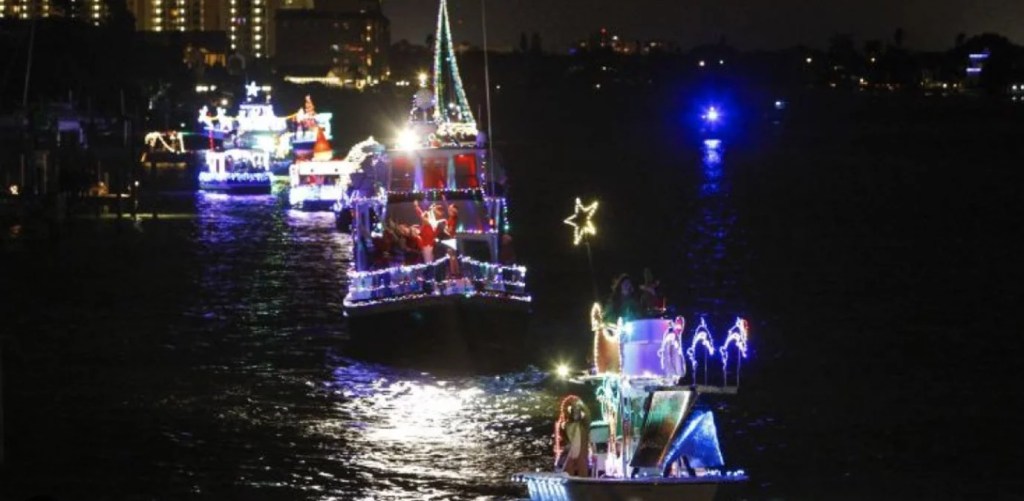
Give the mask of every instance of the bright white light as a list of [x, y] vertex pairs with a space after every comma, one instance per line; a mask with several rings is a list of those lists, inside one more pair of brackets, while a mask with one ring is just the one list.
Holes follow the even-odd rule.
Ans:
[[709, 107], [705, 114], [705, 119], [710, 122], [717, 122], [720, 118], [720, 112], [714, 107]]
[[417, 148], [420, 142], [417, 133], [410, 129], [404, 129], [399, 134], [397, 140], [397, 147], [401, 150], [412, 150]]
[[706, 139], [703, 143], [708, 149], [717, 150], [721, 145], [721, 140], [717, 139]]
[[810, 57], [807, 57], [805, 60], [807, 64], [811, 64], [813, 61], [814, 60]]
[[704, 60], [700, 60], [698, 63], [698, 64], [700, 67], [704, 67], [706, 64]]
[[269, 136], [262, 136], [258, 138], [257, 143], [258, 148], [267, 151], [272, 151], [275, 149], [275, 145], [274, 138]]
[[420, 72], [417, 77], [418, 79], [419, 86], [425, 88], [427, 83], [428, 75], [426, 72]]
[[556, 369], [556, 375], [561, 379], [566, 379], [569, 375], [570, 371], [568, 366], [564, 364], [559, 364]]

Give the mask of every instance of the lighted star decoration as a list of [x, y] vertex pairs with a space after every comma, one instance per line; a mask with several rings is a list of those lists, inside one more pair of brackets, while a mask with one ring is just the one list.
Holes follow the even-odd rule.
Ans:
[[253, 98], [257, 97], [260, 88], [255, 81], [251, 81], [246, 87], [246, 93], [248, 98]]
[[575, 200], [574, 214], [565, 219], [564, 223], [574, 228], [574, 245], [578, 245], [585, 239], [587, 235], [596, 235], [596, 228], [593, 223], [592, 218], [598, 207], [598, 202], [595, 201], [585, 207], [578, 196]]

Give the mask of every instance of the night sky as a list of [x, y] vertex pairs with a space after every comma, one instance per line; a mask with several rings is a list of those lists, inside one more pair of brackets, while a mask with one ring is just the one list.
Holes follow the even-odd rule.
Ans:
[[[957, 34], [963, 32], [969, 36], [986, 32], [997, 32], [1018, 43], [1024, 41], [1024, 1], [1017, 0], [638, 0], [491, 0], [487, 3], [489, 42], [494, 49], [518, 46], [520, 32], [539, 32], [546, 51], [563, 51], [575, 40], [581, 39], [602, 26], [629, 39], [665, 39], [677, 42], [685, 49], [701, 43], [717, 42], [723, 34], [728, 43], [742, 50], [783, 48], [801, 44], [824, 48], [830, 36], [836, 33], [851, 33], [859, 43], [866, 39], [890, 39], [898, 26], [904, 28], [906, 47], [923, 50], [939, 50], [951, 47]], [[384, 0], [384, 12], [392, 20], [392, 41], [405, 39], [422, 44], [427, 34], [433, 32], [437, 0]], [[480, 0], [449, 0], [455, 38], [478, 45], [482, 39], [480, 25]]]

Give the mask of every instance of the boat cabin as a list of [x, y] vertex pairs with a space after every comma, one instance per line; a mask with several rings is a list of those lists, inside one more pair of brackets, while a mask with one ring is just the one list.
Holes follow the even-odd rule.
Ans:
[[[441, 147], [389, 151], [360, 175], [367, 178], [353, 181], [354, 189], [341, 203], [351, 210], [355, 259], [347, 303], [352, 307], [355, 303], [420, 295], [474, 295], [525, 303], [530, 301], [525, 289], [525, 268], [513, 263], [505, 199], [488, 194], [486, 187], [485, 150], [471, 147]], [[375, 186], [375, 192], [365, 186]]]

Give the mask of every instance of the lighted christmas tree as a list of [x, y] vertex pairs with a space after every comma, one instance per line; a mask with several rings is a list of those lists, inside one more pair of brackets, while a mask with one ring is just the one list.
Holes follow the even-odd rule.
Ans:
[[433, 73], [434, 101], [434, 121], [439, 124], [452, 122], [470, 124], [475, 124], [475, 120], [463, 87], [454, 51], [447, 7], [447, 0], [441, 0], [437, 23], [437, 32], [435, 38]]

